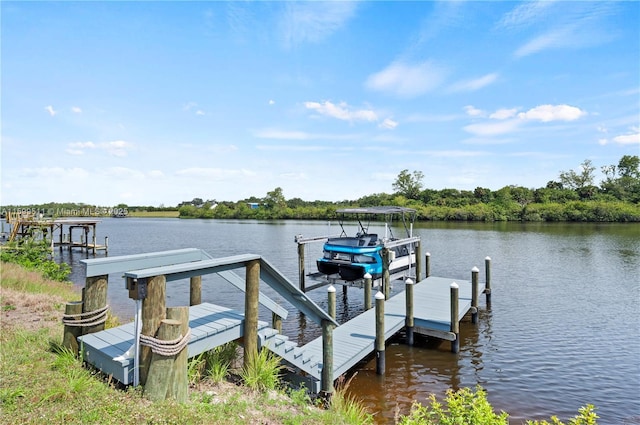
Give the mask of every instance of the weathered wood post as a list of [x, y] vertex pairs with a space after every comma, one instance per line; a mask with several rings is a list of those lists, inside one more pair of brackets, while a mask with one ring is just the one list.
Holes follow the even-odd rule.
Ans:
[[389, 268], [391, 260], [391, 251], [387, 248], [383, 248], [382, 251], [383, 274], [382, 278], [383, 292], [385, 299], [389, 299], [390, 287], [390, 275]]
[[485, 257], [485, 287], [486, 301], [487, 305], [490, 305], [491, 301], [491, 259], [489, 256]]
[[471, 279], [472, 287], [472, 293], [471, 310], [472, 314], [471, 318], [473, 324], [477, 324], [478, 320], [478, 281], [479, 269], [475, 265], [472, 269], [472, 281]]
[[278, 313], [273, 312], [272, 315], [272, 328], [276, 330], [280, 333], [282, 332], [282, 317], [277, 314]]
[[[166, 319], [166, 279], [164, 275], [149, 277], [147, 281], [146, 297], [142, 301], [141, 315], [142, 319], [141, 335], [152, 337], [156, 336], [162, 320]], [[140, 384], [145, 386], [152, 356], [152, 352], [150, 347], [145, 345], [140, 345], [139, 366]]]
[[372, 308], [372, 276], [368, 273], [367, 272], [364, 276], [364, 307], [365, 311], [367, 311]]
[[421, 259], [421, 245], [419, 241], [415, 243], [414, 248], [414, 254], [416, 262], [415, 267], [415, 283], [419, 283], [421, 279], [422, 274]]
[[109, 248], [108, 241], [108, 236], [105, 236], [105, 252], [107, 255], [108, 251], [108, 246]]
[[405, 324], [406, 332], [407, 344], [411, 346], [414, 344], [414, 315], [413, 292], [414, 281], [409, 277], [405, 282], [406, 306], [406, 313]]
[[77, 338], [82, 335], [82, 327], [78, 323], [81, 318], [81, 315], [83, 307], [83, 301], [75, 301], [73, 302], [68, 302], [65, 306], [65, 315], [63, 321], [64, 322], [63, 347], [64, 347], [70, 350], [76, 355], [78, 355], [79, 349]]
[[330, 321], [322, 320], [322, 339], [323, 361], [323, 365], [321, 375], [321, 391], [326, 400], [329, 400], [334, 391], [333, 380], [333, 328], [334, 326]]
[[459, 287], [457, 283], [453, 282], [450, 286], [450, 303], [451, 317], [450, 315], [451, 324], [450, 331], [455, 335], [455, 339], [451, 341], [451, 350], [454, 354], [459, 352], [459, 323], [458, 319], [459, 313]]
[[[306, 274], [305, 267], [305, 244], [298, 242], [298, 248], [297, 246], [298, 254], [298, 260], [299, 282], [299, 287], [302, 292], [306, 292], [306, 288], [305, 275]], [[296, 239], [299, 237], [302, 235], [299, 235]]]
[[258, 321], [259, 295], [260, 260], [253, 260], [246, 263], [246, 280], [245, 303], [244, 336], [244, 368], [249, 367], [251, 363], [258, 353], [258, 337], [257, 333]]
[[[102, 311], [107, 307], [107, 297], [108, 275], [101, 275], [99, 276], [87, 277], [85, 281], [85, 288], [83, 288], [83, 313], [87, 314], [88, 313], [95, 312], [95, 318], [98, 319], [102, 313], [106, 319], [106, 311]], [[96, 320], [96, 324], [92, 326], [88, 326], [84, 327], [82, 333], [86, 335], [100, 331], [104, 329], [104, 323], [106, 320]]]
[[430, 275], [430, 253], [428, 252], [426, 252], [425, 257], [425, 278], [428, 278]]
[[335, 286], [331, 285], [327, 288], [328, 300], [328, 313], [332, 319], [336, 320], [336, 291]]
[[202, 276], [194, 276], [190, 278], [190, 306], [198, 305], [202, 303]]
[[[173, 399], [183, 404], [188, 401], [188, 348], [186, 345], [175, 357], [172, 374], [172, 382], [169, 391], [168, 398]], [[184, 337], [190, 333], [189, 320], [189, 307], [169, 307], [167, 310], [167, 319], [172, 319], [180, 322], [180, 336]]]
[[[144, 394], [147, 399], [154, 401], [162, 401], [169, 398], [170, 388], [173, 383], [173, 369], [176, 355], [166, 355], [152, 352], [145, 384], [144, 387]], [[180, 338], [180, 321], [173, 319], [162, 319], [157, 334], [157, 339], [163, 341], [172, 341]]]
[[375, 306], [376, 328], [375, 348], [376, 360], [376, 373], [379, 375], [385, 375], [385, 343], [384, 320], [384, 309], [385, 297], [383, 293], [379, 291], [375, 297]]

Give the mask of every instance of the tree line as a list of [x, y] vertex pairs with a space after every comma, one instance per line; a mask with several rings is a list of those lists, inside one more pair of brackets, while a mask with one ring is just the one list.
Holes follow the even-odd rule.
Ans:
[[[195, 198], [190, 201], [184, 201], [173, 207], [161, 205], [157, 207], [117, 205], [130, 211], [178, 211], [180, 218], [242, 219], [299, 219], [324, 220], [334, 218], [336, 210], [341, 208], [389, 205], [406, 206], [417, 210], [417, 220], [500, 221], [537, 221], [618, 222], [640, 222], [640, 157], [635, 155], [625, 155], [615, 164], [602, 166], [603, 181], [595, 182], [596, 166], [588, 159], [582, 162], [577, 170], [561, 171], [556, 180], [549, 181], [545, 187], [534, 189], [516, 185], [509, 185], [497, 190], [480, 187], [471, 190], [445, 189], [437, 190], [424, 187], [424, 174], [420, 171], [401, 170], [392, 185], [393, 193], [376, 193], [352, 200], [334, 201], [306, 201], [299, 198], [287, 199], [279, 186], [262, 197], [253, 196], [239, 201], [219, 201], [212, 199]], [[68, 203], [62, 204], [48, 203], [43, 205], [17, 206], [6, 206], [3, 210], [14, 210], [20, 208], [56, 210], [61, 206], [68, 209], [80, 209], [88, 205]]]
[[601, 167], [605, 180], [595, 185], [595, 167], [590, 159], [581, 163], [578, 171], [560, 171], [557, 180], [549, 181], [545, 187], [533, 189], [515, 185], [509, 185], [495, 191], [481, 187], [471, 190], [444, 189], [440, 190], [424, 188], [424, 174], [420, 171], [402, 170], [392, 184], [393, 193], [380, 193], [368, 195], [355, 200], [345, 200], [340, 202], [304, 201], [298, 198], [286, 199], [280, 186], [269, 192], [262, 198], [253, 197], [235, 202], [208, 201], [200, 205], [184, 202], [179, 208], [179, 216], [185, 218], [253, 219], [326, 219], [334, 216], [336, 209], [360, 206], [397, 205], [417, 209], [417, 220], [511, 221], [568, 221], [591, 222], [640, 222], [640, 160], [638, 156], [625, 155], [615, 164]]

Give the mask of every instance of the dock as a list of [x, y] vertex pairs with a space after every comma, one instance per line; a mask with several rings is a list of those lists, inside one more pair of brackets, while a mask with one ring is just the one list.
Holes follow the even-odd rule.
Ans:
[[[245, 351], [248, 343], [254, 345], [250, 349], [266, 348], [282, 358], [311, 392], [318, 393], [332, 388], [332, 382], [355, 367], [360, 362], [378, 350], [376, 325], [379, 321], [376, 309], [369, 309], [341, 325], [262, 257], [250, 254], [214, 259], [204, 252], [195, 248], [156, 253], [83, 260], [87, 267], [87, 282], [94, 278], [107, 279], [106, 273], [124, 272], [125, 277], [141, 283], [160, 275], [167, 282], [216, 273], [246, 293], [245, 312], [236, 311], [211, 303], [200, 303], [189, 307], [189, 325], [191, 336], [187, 344], [189, 358], [228, 342], [244, 337]], [[470, 312], [477, 315], [477, 298], [479, 293], [490, 293], [488, 282], [482, 284], [477, 281], [478, 268], [473, 268], [471, 281], [429, 276], [410, 286], [413, 299], [413, 333], [450, 341], [459, 344], [459, 322]], [[135, 383], [132, 349], [135, 339], [134, 323], [79, 336], [81, 354], [86, 361], [126, 385]], [[233, 272], [232, 268], [247, 267], [251, 264], [259, 265], [258, 279], [272, 288], [307, 317], [323, 326], [323, 336], [300, 346], [279, 331], [275, 318], [286, 319], [286, 310], [260, 292], [248, 291], [249, 282]], [[405, 289], [384, 302], [383, 326], [384, 342], [407, 327], [407, 294]], [[257, 320], [257, 302], [273, 311], [275, 323], [269, 324]], [[145, 293], [128, 284], [130, 296]], [[330, 347], [331, 357], [327, 357], [327, 343]], [[324, 370], [324, 364], [330, 365], [330, 370]], [[327, 340], [325, 330], [332, 334]], [[378, 294], [376, 301], [385, 299]]]
[[[70, 250], [73, 248], [78, 248], [88, 253], [91, 252], [95, 255], [97, 251], [103, 251], [108, 252], [108, 237], [105, 237], [104, 244], [97, 244], [96, 229], [101, 220], [86, 218], [51, 218], [29, 213], [24, 214], [8, 213], [5, 221], [11, 226], [8, 238], [8, 242], [23, 238], [30, 236], [40, 238], [51, 244], [52, 251], [55, 246], [62, 248], [66, 247]], [[80, 239], [74, 241], [73, 230], [80, 230]]]

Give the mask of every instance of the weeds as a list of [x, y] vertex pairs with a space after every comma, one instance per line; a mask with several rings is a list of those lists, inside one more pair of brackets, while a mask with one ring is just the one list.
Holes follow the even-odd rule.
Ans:
[[255, 355], [251, 356], [249, 361], [243, 368], [240, 374], [245, 385], [251, 389], [258, 391], [273, 390], [277, 388], [280, 382], [280, 373], [282, 369], [280, 362], [280, 358], [272, 354], [267, 349], [262, 349]]

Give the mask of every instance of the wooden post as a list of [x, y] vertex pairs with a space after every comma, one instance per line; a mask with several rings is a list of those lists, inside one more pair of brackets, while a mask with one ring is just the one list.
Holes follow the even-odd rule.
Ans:
[[364, 307], [365, 311], [367, 311], [372, 308], [372, 276], [368, 273], [367, 272], [364, 276], [365, 281], [364, 282]]
[[272, 328], [276, 330], [280, 333], [282, 332], [282, 317], [275, 313], [272, 313]]
[[[164, 275], [147, 278], [147, 297], [142, 300], [142, 307], [141, 311], [142, 323], [141, 334], [148, 336], [155, 337], [160, 326], [161, 321], [166, 319], [166, 279]], [[140, 370], [140, 384], [145, 386], [152, 356], [151, 348], [147, 346], [141, 345], [140, 350], [139, 362]]]
[[[180, 353], [176, 355], [173, 365], [172, 381], [169, 389], [168, 398], [173, 399], [181, 403], [186, 403], [188, 399], [188, 347], [185, 347]], [[172, 319], [180, 322], [180, 335], [183, 336], [189, 332], [189, 307], [169, 307], [167, 310], [167, 319]]]
[[72, 232], [73, 226], [69, 226], [69, 251], [73, 250], [72, 249], [73, 242], [72, 241]]
[[[174, 366], [176, 355], [166, 356], [160, 354], [152, 353], [149, 365], [149, 369], [144, 387], [144, 394], [147, 399], [154, 401], [162, 401], [170, 398], [170, 394], [174, 379]], [[181, 322], [173, 319], [163, 319], [160, 323], [157, 339], [169, 341], [179, 338], [180, 332]]]
[[331, 318], [335, 320], [336, 318], [336, 291], [335, 286], [331, 285], [327, 288], [328, 300], [328, 313], [331, 317]]
[[379, 291], [375, 297], [376, 334], [375, 343], [376, 365], [376, 373], [379, 375], [385, 375], [385, 343], [384, 320], [384, 307], [385, 297], [383, 293]]
[[472, 315], [472, 323], [477, 325], [478, 319], [478, 281], [479, 269], [476, 267], [472, 267], [472, 299], [471, 303]]
[[426, 252], [425, 257], [425, 278], [428, 278], [430, 275], [430, 253], [428, 252]]
[[93, 247], [93, 255], [97, 254], [96, 253], [97, 240], [96, 235], [96, 227], [94, 224], [92, 229], [93, 231], [92, 235]]
[[202, 303], [202, 276], [194, 276], [190, 278], [190, 306], [198, 305]]
[[415, 283], [419, 283], [421, 279], [422, 274], [421, 259], [421, 246], [420, 242], [416, 242], [414, 246], [414, 254], [416, 262], [415, 267]]
[[259, 301], [259, 284], [260, 264], [259, 260], [253, 260], [246, 263], [246, 280], [245, 303], [244, 336], [244, 367], [247, 368], [258, 354], [257, 338], [258, 315]]
[[321, 391], [326, 400], [329, 400], [334, 391], [333, 382], [333, 329], [334, 325], [330, 322], [326, 320], [322, 320], [322, 339], [323, 361], [323, 365], [321, 375]]
[[299, 281], [299, 287], [302, 292], [306, 292], [305, 271], [305, 245], [302, 243], [298, 243], [298, 259]]
[[451, 314], [450, 318], [451, 322], [451, 326], [450, 328], [451, 332], [455, 334], [455, 339], [451, 343], [451, 351], [454, 353], [458, 353], [459, 349], [459, 323], [458, 319], [459, 313], [459, 287], [457, 283], [453, 282], [450, 286], [450, 307]]
[[491, 259], [488, 255], [485, 259], [485, 275], [486, 277], [485, 286], [486, 302], [488, 306], [490, 305], [491, 301]]
[[406, 306], [406, 314], [405, 323], [407, 344], [411, 346], [414, 344], [414, 314], [413, 293], [413, 289], [414, 283], [410, 277], [405, 282]]
[[389, 289], [390, 285], [390, 276], [389, 267], [391, 259], [390, 258], [390, 250], [387, 248], [383, 248], [382, 251], [383, 273], [382, 280], [383, 290], [383, 294], [386, 300], [387, 298], [388, 300], [390, 291]]
[[[67, 348], [77, 355], [79, 351], [79, 348], [77, 338], [82, 335], [82, 327], [78, 326], [66, 325], [64, 326], [63, 343], [63, 347]], [[79, 320], [81, 318], [80, 314], [82, 313], [83, 305], [82, 301], [66, 302], [65, 309], [66, 321], [71, 322]], [[76, 319], [67, 317], [73, 315], [78, 315]]]
[[[83, 294], [83, 313], [93, 312], [104, 308], [107, 304], [108, 275], [99, 275], [101, 276], [87, 277], [85, 281], [85, 286]], [[93, 333], [104, 330], [104, 323], [89, 327], [84, 327], [82, 332], [84, 335]]]

